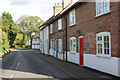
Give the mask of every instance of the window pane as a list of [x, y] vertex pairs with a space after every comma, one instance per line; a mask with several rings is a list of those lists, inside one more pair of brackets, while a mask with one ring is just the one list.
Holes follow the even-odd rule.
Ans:
[[102, 44], [98, 44], [98, 54], [102, 54]]
[[98, 40], [99, 42], [99, 38], [98, 36]]
[[102, 55], [102, 48], [100, 49], [101, 51], [100, 55], [101, 53]]
[[70, 40], [70, 51], [72, 51], [72, 40]]
[[107, 36], [107, 41], [109, 41], [109, 36]]
[[107, 48], [107, 45], [106, 47], [107, 43], [105, 41], [104, 44], [104, 48]]
[[107, 52], [107, 49], [104, 49], [104, 54], [108, 53]]
[[76, 43], [76, 39], [73, 39], [73, 42]]
[[98, 55], [100, 53], [100, 49], [98, 47]]
[[76, 45], [73, 45], [73, 51], [76, 51]]
[[107, 49], [107, 54], [109, 54], [109, 49]]
[[106, 38], [108, 37], [104, 36], [104, 41], [108, 41], [107, 40]]
[[109, 42], [107, 42], [107, 49], [109, 49]]
[[100, 36], [100, 41], [102, 41], [102, 36]]

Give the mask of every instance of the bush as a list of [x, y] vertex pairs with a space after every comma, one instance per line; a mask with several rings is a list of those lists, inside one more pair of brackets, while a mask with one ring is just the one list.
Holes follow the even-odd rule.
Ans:
[[17, 48], [24, 48], [27, 42], [27, 38], [22, 34], [17, 34], [16, 38], [12, 46], [12, 47]]
[[2, 49], [2, 55], [7, 54], [9, 51], [9, 44], [8, 40], [7, 35], [6, 33], [2, 31], [2, 47], [1, 45]]

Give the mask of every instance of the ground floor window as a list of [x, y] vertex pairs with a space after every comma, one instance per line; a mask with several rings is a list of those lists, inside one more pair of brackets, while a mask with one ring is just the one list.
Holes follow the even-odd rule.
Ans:
[[76, 53], [76, 37], [71, 37], [70, 40], [70, 52]]
[[111, 55], [111, 37], [110, 39], [111, 35], [110, 37], [110, 32], [103, 32], [96, 34], [96, 41], [97, 49], [96, 47], [97, 51], [97, 55], [100, 56], [105, 56], [108, 57], [106, 56], [110, 57]]
[[50, 48], [53, 49], [53, 40], [51, 38], [50, 43]]
[[62, 39], [59, 39], [58, 42], [58, 52], [62, 53]]

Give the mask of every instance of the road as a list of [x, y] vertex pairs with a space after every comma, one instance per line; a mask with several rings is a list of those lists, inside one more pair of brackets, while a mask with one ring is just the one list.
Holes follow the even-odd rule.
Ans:
[[3, 57], [2, 61], [3, 65], [2, 66], [2, 70], [3, 78], [16, 79], [20, 78], [23, 79], [25, 78], [25, 80], [28, 78], [28, 80], [31, 78], [33, 79], [37, 78], [35, 79], [39, 78], [38, 79], [42, 78], [40, 79], [44, 78], [49, 80], [51, 79], [55, 80], [59, 80], [67, 78], [73, 78], [67, 74], [51, 64], [45, 61], [38, 56], [31, 50], [14, 50], [12, 51], [7, 55]]

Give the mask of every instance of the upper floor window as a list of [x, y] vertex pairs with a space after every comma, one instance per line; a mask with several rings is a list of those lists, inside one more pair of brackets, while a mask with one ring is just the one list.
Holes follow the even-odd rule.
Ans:
[[76, 10], [72, 10], [69, 14], [69, 20], [70, 26], [75, 25], [76, 24], [75, 11]]
[[62, 39], [59, 39], [58, 42], [58, 50], [61, 54], [62, 52]]
[[58, 22], [58, 30], [61, 30], [62, 28], [62, 19], [59, 19]]
[[76, 37], [71, 37], [70, 40], [70, 52], [74, 52], [75, 54], [76, 50]]
[[105, 56], [110, 57], [111, 55], [111, 43], [110, 32], [100, 32], [102, 33], [98, 33], [96, 36], [97, 48], [96, 47], [97, 51], [97, 55], [100, 56]]
[[110, 12], [110, 0], [96, 0], [96, 16], [99, 16], [106, 13]]
[[53, 24], [51, 24], [50, 27], [50, 33], [53, 33]]

